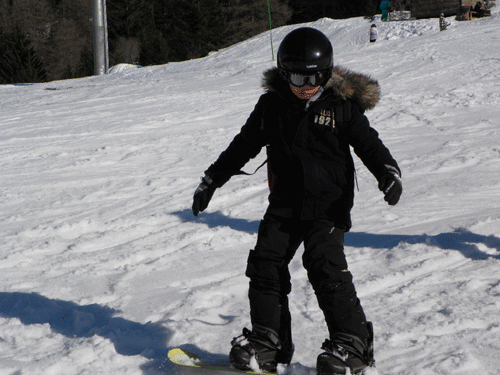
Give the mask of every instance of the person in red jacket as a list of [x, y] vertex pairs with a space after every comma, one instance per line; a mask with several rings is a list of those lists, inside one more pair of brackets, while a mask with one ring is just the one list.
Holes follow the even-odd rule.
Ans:
[[347, 369], [356, 374], [374, 363], [372, 324], [367, 320], [355, 290], [344, 252], [344, 233], [351, 229], [350, 213], [354, 197], [354, 162], [350, 151], [351, 147], [378, 181], [378, 186], [391, 206], [399, 201], [402, 191], [401, 170], [364, 114], [365, 110], [372, 109], [380, 98], [379, 84], [370, 77], [333, 65], [333, 48], [328, 38], [319, 30], [303, 27], [290, 32], [283, 40], [278, 50], [278, 66], [265, 71], [263, 83], [265, 90], [245, 124], [226, 149], [207, 170], [194, 194], [192, 210], [195, 216], [206, 209], [216, 189], [221, 187], [266, 146], [270, 183], [269, 205], [259, 228], [256, 246], [248, 256], [246, 274], [250, 279], [249, 291], [251, 330], [245, 328], [242, 335], [234, 339], [229, 357], [232, 364], [239, 369], [250, 370], [253, 357], [263, 371], [275, 372], [278, 364], [290, 364], [294, 350], [288, 301], [291, 285], [288, 266], [300, 244], [304, 243], [303, 263], [324, 315], [329, 333], [317, 361], [318, 374], [344, 374]]

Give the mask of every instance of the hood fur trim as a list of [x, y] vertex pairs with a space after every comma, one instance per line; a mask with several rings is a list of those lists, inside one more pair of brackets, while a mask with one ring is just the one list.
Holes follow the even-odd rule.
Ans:
[[[332, 71], [331, 77], [327, 82], [324, 87], [326, 93], [331, 90], [333, 94], [339, 96], [344, 100], [349, 99], [353, 100], [360, 106], [362, 110], [368, 110], [373, 109], [380, 99], [380, 87], [377, 81], [373, 79], [369, 76], [364, 74], [354, 72], [340, 66], [335, 66]], [[263, 88], [268, 92], [273, 92], [284, 93], [283, 90], [289, 90], [287, 82], [281, 79], [278, 68], [274, 67], [264, 72], [262, 84]]]

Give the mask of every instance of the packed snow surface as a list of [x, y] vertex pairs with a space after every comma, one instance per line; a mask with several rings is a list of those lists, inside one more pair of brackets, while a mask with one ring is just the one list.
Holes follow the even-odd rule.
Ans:
[[[0, 95], [0, 375], [181, 374], [183, 370], [164, 360], [169, 349], [179, 346], [214, 359], [228, 355], [231, 339], [249, 325], [248, 282], [244, 274], [248, 252], [255, 244], [257, 227], [266, 207], [268, 191], [265, 168], [251, 176], [237, 176], [216, 193], [207, 211], [196, 218], [191, 214], [192, 195], [205, 169], [219, 156], [243, 124], [263, 91], [260, 87], [262, 72], [273, 65], [269, 33], [265, 33], [200, 59], [151, 67], [117, 66], [108, 75], [30, 85], [1, 85]], [[334, 43], [335, 63], [378, 79], [382, 89], [381, 102], [366, 114], [403, 170], [404, 193], [398, 206], [387, 206], [372, 174], [356, 159], [359, 188], [353, 211], [353, 229], [346, 237], [346, 254], [365, 313], [374, 324], [377, 367], [379, 375], [500, 375], [500, 16], [495, 10], [491, 17], [460, 23], [451, 18], [449, 30], [440, 33], [437, 19], [381, 23], [378, 18], [379, 40], [372, 45], [367, 41], [371, 22], [360, 18], [344, 20], [322, 19], [308, 25], [321, 29]], [[299, 252], [291, 264], [293, 290], [290, 297], [296, 353], [287, 372], [294, 375], [314, 374], [315, 361], [328, 331], [304, 271]], [[274, 52], [285, 35], [297, 25], [272, 30]], [[245, 167], [251, 172], [266, 158], [263, 152]]]

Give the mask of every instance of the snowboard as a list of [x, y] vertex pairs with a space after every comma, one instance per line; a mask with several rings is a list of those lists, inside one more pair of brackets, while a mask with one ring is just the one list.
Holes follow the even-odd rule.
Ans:
[[[198, 369], [200, 374], [207, 374], [222, 375], [231, 373], [262, 375], [268, 375], [272, 373], [239, 370], [233, 367], [229, 362], [229, 360], [225, 361], [211, 361], [201, 356], [186, 350], [178, 348], [173, 348], [168, 353], [168, 359], [173, 363], [180, 366], [191, 368], [194, 373]], [[368, 368], [356, 374], [360, 375], [378, 375], [378, 371], [374, 368]]]
[[201, 370], [208, 370], [212, 373], [215, 372], [219, 372], [222, 374], [226, 372], [245, 374], [255, 374], [257, 375], [268, 374], [263, 372], [257, 372], [241, 370], [231, 367], [230, 361], [224, 362], [216, 362], [218, 363], [209, 362], [202, 357], [196, 354], [183, 349], [177, 348], [173, 348], [168, 353], [168, 357], [170, 361], [177, 365], [200, 369]]

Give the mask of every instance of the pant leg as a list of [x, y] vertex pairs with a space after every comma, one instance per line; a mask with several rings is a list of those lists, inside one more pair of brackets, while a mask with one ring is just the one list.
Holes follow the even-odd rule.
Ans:
[[292, 344], [291, 331], [291, 318], [288, 307], [288, 295], [291, 290], [290, 274], [288, 268], [290, 262], [302, 241], [302, 236], [297, 229], [292, 219], [277, 215], [274, 209], [268, 209], [259, 227], [257, 243], [255, 249], [250, 251], [247, 265], [246, 276], [250, 278], [249, 296], [251, 321], [253, 326], [257, 325], [277, 332], [281, 340], [286, 346]]
[[304, 238], [304, 248], [303, 263], [308, 273], [308, 276], [317, 296], [319, 305], [324, 314], [330, 335], [340, 332], [352, 334], [363, 340], [367, 340], [368, 334], [366, 323], [366, 318], [356, 293], [351, 274], [349, 270], [344, 252], [344, 231], [333, 227], [333, 223], [316, 221], [311, 223]]

